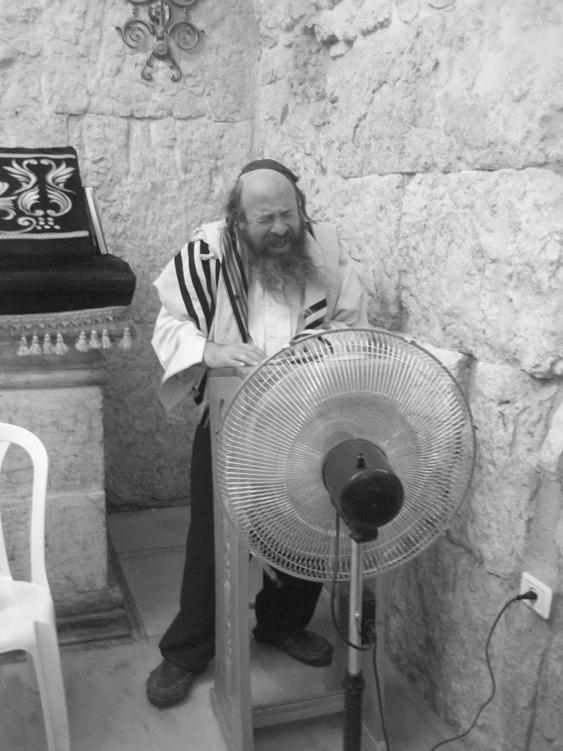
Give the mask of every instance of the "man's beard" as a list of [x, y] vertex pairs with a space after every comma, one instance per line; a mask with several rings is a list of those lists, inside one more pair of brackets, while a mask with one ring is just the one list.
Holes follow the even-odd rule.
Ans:
[[252, 241], [243, 227], [239, 231], [239, 238], [248, 254], [250, 269], [265, 290], [272, 293], [283, 292], [289, 287], [295, 287], [302, 289], [308, 281], [319, 282], [319, 272], [306, 250], [306, 230], [303, 222], [297, 233], [288, 227], [289, 245], [288, 250], [280, 253], [273, 252], [268, 245], [268, 240], [259, 244]]

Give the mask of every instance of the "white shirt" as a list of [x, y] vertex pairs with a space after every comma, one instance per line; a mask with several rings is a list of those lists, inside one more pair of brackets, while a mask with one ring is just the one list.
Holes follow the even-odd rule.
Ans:
[[248, 327], [252, 342], [269, 356], [274, 354], [288, 345], [298, 330], [298, 319], [301, 306], [302, 293], [296, 290], [291, 290], [281, 302], [278, 297], [267, 291], [263, 287], [256, 279], [252, 278], [249, 286], [248, 299]]

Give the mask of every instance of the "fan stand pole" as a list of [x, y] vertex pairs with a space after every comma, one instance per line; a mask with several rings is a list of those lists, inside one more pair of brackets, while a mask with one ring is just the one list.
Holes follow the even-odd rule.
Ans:
[[352, 539], [351, 548], [351, 567], [348, 628], [349, 635], [348, 660], [347, 670], [344, 681], [344, 751], [361, 751], [362, 719], [362, 708], [363, 692], [365, 684], [362, 672], [362, 637], [361, 633], [362, 615], [363, 570], [362, 545]]

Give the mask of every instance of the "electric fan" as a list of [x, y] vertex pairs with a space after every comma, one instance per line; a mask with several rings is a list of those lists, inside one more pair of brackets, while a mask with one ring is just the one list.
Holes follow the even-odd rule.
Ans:
[[224, 511], [251, 552], [266, 565], [311, 580], [350, 581], [350, 651], [345, 687], [345, 751], [359, 750], [360, 634], [362, 575], [373, 575], [411, 560], [443, 533], [464, 497], [473, 470], [475, 447], [474, 431], [469, 407], [453, 376], [431, 353], [402, 335], [379, 329], [341, 329], [305, 337], [266, 360], [245, 379], [229, 406], [219, 434], [216, 468], [218, 492]]

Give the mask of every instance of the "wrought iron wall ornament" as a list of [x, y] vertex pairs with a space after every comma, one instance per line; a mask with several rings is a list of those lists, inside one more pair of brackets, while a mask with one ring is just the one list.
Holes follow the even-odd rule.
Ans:
[[[173, 53], [174, 47], [187, 51], [191, 50], [198, 44], [202, 31], [196, 28], [189, 20], [189, 8], [199, 0], [125, 0], [132, 8], [132, 17], [126, 21], [123, 27], [116, 27], [124, 42], [133, 49], [146, 48], [154, 37], [153, 48], [141, 71], [142, 78], [150, 82], [153, 77], [151, 70], [156, 60], [164, 62], [171, 68], [170, 78], [174, 81], [178, 81], [182, 74]], [[139, 16], [140, 9], [146, 13], [146, 19]]]

